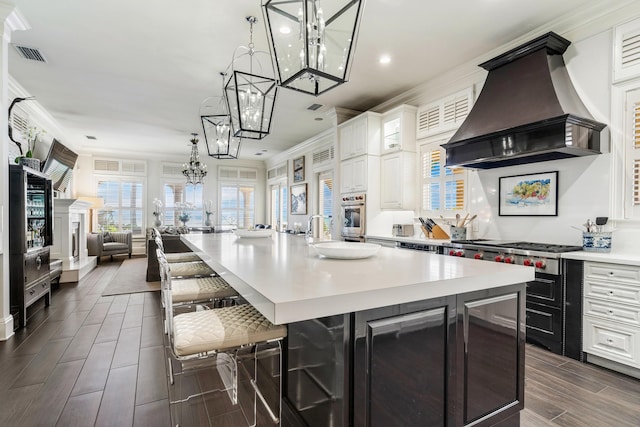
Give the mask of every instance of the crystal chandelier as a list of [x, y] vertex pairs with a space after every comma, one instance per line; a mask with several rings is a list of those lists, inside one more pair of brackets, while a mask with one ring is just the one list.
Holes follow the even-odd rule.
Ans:
[[277, 74], [281, 86], [317, 96], [347, 81], [364, 4], [364, 0], [268, 0], [263, 5], [270, 45], [274, 57]]
[[206, 101], [211, 99], [213, 105], [205, 105], [204, 110], [201, 107], [201, 121], [208, 155], [218, 159], [237, 159], [239, 155], [241, 138], [236, 137], [231, 134], [231, 118], [227, 108], [227, 104], [224, 95], [224, 78], [227, 74], [223, 72], [220, 74], [222, 78], [222, 96], [209, 97]]
[[[248, 47], [241, 46], [236, 49], [230, 66], [231, 70], [228, 81], [225, 86], [225, 96], [231, 120], [233, 136], [252, 139], [262, 139], [270, 133], [270, 128], [277, 91], [276, 78], [264, 76], [263, 62], [267, 64], [269, 69], [269, 76], [273, 75], [272, 63], [269, 53], [255, 50], [253, 42], [253, 24], [257, 23], [257, 18], [250, 16], [246, 18], [250, 25], [250, 42]], [[261, 62], [258, 57], [259, 53], [268, 59]], [[239, 71], [243, 69], [248, 71]]]
[[187, 179], [187, 184], [197, 185], [204, 183], [204, 178], [207, 174], [207, 166], [201, 163], [199, 159], [197, 133], [192, 133], [192, 139], [189, 141], [192, 143], [191, 152], [189, 163], [184, 163], [182, 172]]

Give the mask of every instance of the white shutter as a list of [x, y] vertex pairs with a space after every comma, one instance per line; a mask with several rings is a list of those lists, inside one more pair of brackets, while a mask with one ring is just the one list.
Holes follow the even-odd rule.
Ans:
[[119, 161], [115, 160], [101, 159], [94, 159], [94, 171], [102, 173], [118, 173], [120, 170], [120, 165]]
[[11, 112], [11, 121], [10, 125], [12, 129], [12, 136], [14, 140], [21, 142], [26, 142], [26, 138], [25, 135], [28, 130], [29, 120], [29, 116], [27, 112], [21, 107], [19, 105], [15, 104]]
[[313, 166], [317, 166], [333, 160], [335, 155], [334, 149], [333, 145], [320, 151], [314, 152], [312, 155], [312, 162]]
[[279, 178], [287, 175], [287, 164], [286, 162], [283, 164], [272, 168], [267, 171], [267, 176], [268, 180]]
[[124, 161], [124, 159], [121, 163], [121, 169], [124, 174], [132, 175], [144, 175], [146, 172], [146, 163], [141, 161]]
[[626, 172], [624, 197], [625, 205], [625, 217], [632, 219], [640, 219], [640, 88], [627, 93], [626, 106], [625, 110], [627, 115], [625, 134], [625, 164]]
[[463, 211], [465, 207], [466, 181], [467, 172], [463, 169], [455, 169], [445, 168], [445, 154], [444, 150], [440, 145], [446, 141], [442, 140], [436, 142], [422, 145], [420, 149], [421, 155], [422, 190], [422, 210], [433, 216], [437, 214], [445, 215], [454, 211]]
[[163, 163], [162, 166], [162, 172], [163, 176], [171, 177], [182, 176], [183, 174], [182, 175], [183, 166], [179, 164], [175, 164]]
[[220, 166], [218, 170], [219, 179], [228, 180], [238, 180], [253, 181], [257, 180], [258, 175], [258, 171], [256, 169], [246, 168], [234, 168], [224, 167]]
[[640, 75], [640, 19], [636, 19], [616, 27], [614, 31], [614, 74], [613, 78], [614, 82], [618, 82], [632, 78]]
[[473, 89], [471, 87], [418, 108], [417, 112], [416, 127], [416, 135], [418, 139], [457, 129], [467, 116], [473, 103]]

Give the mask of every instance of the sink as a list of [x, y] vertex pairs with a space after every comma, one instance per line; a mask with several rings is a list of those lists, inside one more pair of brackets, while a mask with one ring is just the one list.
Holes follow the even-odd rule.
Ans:
[[378, 244], [368, 243], [346, 242], [339, 241], [341, 242], [323, 242], [312, 245], [321, 256], [334, 259], [362, 259], [370, 257], [377, 253], [381, 246]]

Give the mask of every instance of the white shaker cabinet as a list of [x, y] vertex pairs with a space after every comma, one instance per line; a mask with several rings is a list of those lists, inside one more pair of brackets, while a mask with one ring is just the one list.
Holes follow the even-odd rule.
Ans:
[[367, 190], [367, 172], [368, 170], [367, 165], [369, 156], [365, 155], [349, 159], [341, 162], [341, 186], [340, 184], [341, 193], [362, 192]]
[[381, 156], [381, 209], [403, 209], [410, 210], [415, 208], [415, 176], [416, 166], [415, 153], [411, 152], [396, 152]]
[[[583, 331], [584, 339], [583, 350], [587, 355], [587, 359], [592, 362], [602, 364], [597, 358], [619, 363], [636, 369], [640, 369], [640, 267], [589, 261], [584, 264]], [[640, 375], [640, 370], [636, 373], [625, 372], [636, 376]], [[591, 359], [589, 355], [595, 355], [597, 359]], [[617, 366], [606, 366], [617, 370]]]
[[367, 154], [374, 155], [379, 155], [380, 149], [380, 115], [376, 113], [366, 112], [339, 125], [338, 132], [340, 151], [340, 159], [343, 160]]

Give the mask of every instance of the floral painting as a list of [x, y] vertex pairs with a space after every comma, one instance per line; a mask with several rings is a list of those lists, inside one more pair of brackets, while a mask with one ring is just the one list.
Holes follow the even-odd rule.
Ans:
[[535, 174], [501, 177], [499, 183], [499, 216], [519, 215], [528, 216], [557, 216], [557, 205], [558, 171]]

